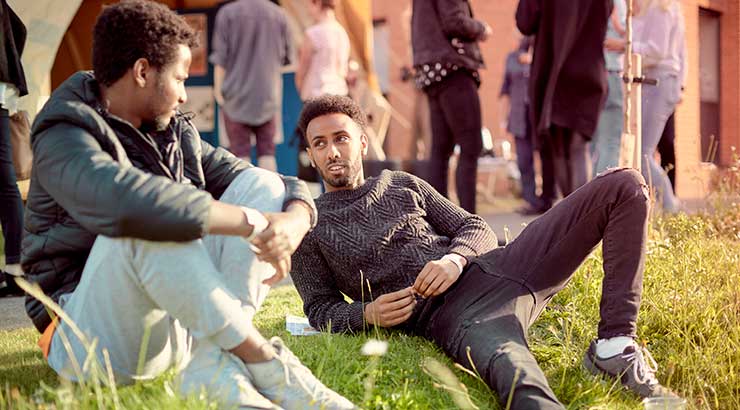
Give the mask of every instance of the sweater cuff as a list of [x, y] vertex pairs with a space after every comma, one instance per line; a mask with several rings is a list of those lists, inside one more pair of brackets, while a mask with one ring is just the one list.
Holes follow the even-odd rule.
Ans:
[[363, 331], [366, 323], [364, 317], [364, 313], [365, 303], [359, 302], [353, 302], [349, 307], [348, 318], [347, 316], [348, 324], [348, 329], [352, 332], [356, 332]]

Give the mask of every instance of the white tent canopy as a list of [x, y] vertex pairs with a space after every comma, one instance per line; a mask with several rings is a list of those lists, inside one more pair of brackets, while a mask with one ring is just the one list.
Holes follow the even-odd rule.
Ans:
[[29, 94], [21, 98], [18, 108], [28, 112], [32, 120], [48, 98], [50, 93], [50, 74], [58, 49], [66, 31], [80, 6], [83, 0], [32, 0], [7, 0], [8, 4], [23, 22], [27, 29], [27, 41], [22, 56], [22, 63], [26, 77]]

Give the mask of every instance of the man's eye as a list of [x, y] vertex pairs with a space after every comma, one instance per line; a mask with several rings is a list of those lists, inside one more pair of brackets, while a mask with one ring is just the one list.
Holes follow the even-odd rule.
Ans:
[[346, 135], [342, 135], [337, 137], [337, 140], [343, 142], [348, 140], [348, 137]]
[[314, 144], [314, 147], [319, 148], [324, 146], [326, 144], [322, 141], [320, 142], [318, 142]]

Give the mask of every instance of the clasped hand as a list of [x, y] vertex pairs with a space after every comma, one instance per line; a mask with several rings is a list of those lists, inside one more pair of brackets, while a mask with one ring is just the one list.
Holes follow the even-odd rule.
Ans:
[[409, 319], [417, 303], [416, 296], [429, 297], [440, 295], [456, 282], [461, 273], [458, 267], [449, 260], [442, 259], [429, 262], [425, 265], [412, 286], [393, 292], [382, 295], [364, 307], [364, 318], [368, 323], [382, 327], [390, 327], [398, 325]]
[[275, 213], [264, 213], [265, 218], [269, 221], [268, 227], [251, 241], [258, 260], [269, 263], [277, 270], [273, 276], [262, 282], [267, 285], [272, 286], [287, 276], [291, 269], [291, 256], [295, 251], [310, 228], [310, 218], [306, 212], [296, 211]]

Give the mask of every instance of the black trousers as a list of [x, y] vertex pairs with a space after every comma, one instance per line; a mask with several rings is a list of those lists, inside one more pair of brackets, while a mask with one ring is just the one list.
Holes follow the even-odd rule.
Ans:
[[448, 183], [449, 159], [453, 152], [454, 147], [457, 143], [461, 149], [456, 172], [456, 190], [462, 208], [471, 213], [475, 213], [477, 169], [477, 161], [482, 149], [481, 130], [482, 126], [481, 111], [477, 84], [471, 75], [464, 71], [457, 71], [441, 82], [436, 83], [425, 89], [429, 103], [432, 134], [432, 143], [429, 170], [429, 183], [439, 192], [446, 197], [448, 196]]
[[604, 270], [598, 337], [635, 336], [637, 316], [641, 299], [649, 202], [646, 185], [641, 175], [633, 169], [622, 169], [603, 174], [573, 193], [531, 224], [511, 243], [473, 260], [455, 285], [442, 296], [427, 301], [417, 322], [417, 333], [435, 342], [460, 364], [477, 371], [489, 386], [498, 393], [500, 401], [506, 403], [512, 390], [512, 409], [563, 409], [527, 346], [526, 333], [552, 297], [566, 286], [576, 270], [596, 246], [603, 240]]
[[5, 260], [7, 264], [19, 263], [23, 221], [23, 206], [19, 190], [18, 190], [15, 171], [12, 160], [12, 149], [10, 141], [10, 134], [8, 110], [0, 108], [0, 222], [4, 239], [4, 248]]
[[551, 155], [556, 181], [564, 198], [591, 179], [591, 172], [593, 167], [590, 155], [589, 138], [571, 129], [556, 126], [552, 126], [551, 135], [545, 137], [543, 144]]
[[675, 177], [675, 166], [676, 162], [675, 157], [675, 112], [670, 115], [667, 121], [657, 147], [659, 153], [661, 158], [661, 167], [665, 169], [674, 191], [676, 186]]

